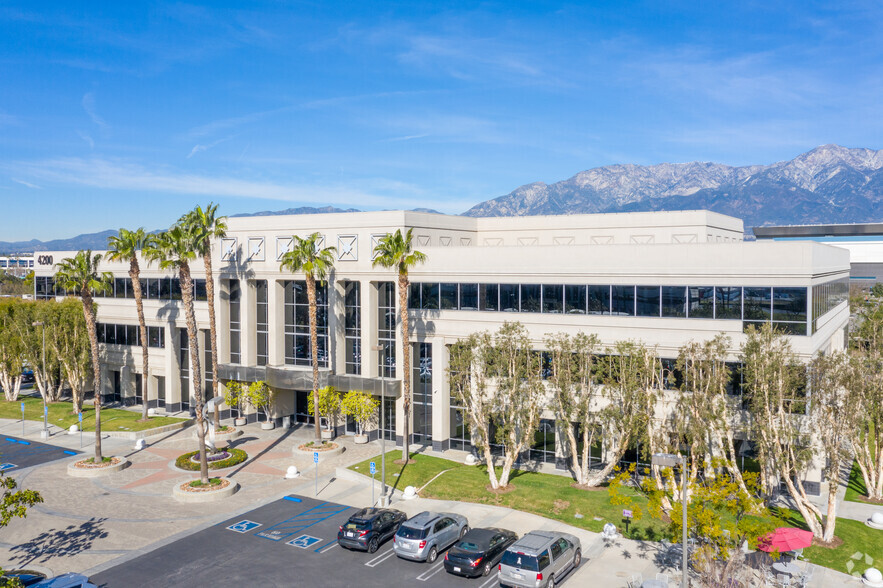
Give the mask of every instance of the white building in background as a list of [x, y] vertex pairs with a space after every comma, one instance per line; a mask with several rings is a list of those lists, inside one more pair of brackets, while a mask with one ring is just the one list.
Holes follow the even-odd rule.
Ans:
[[34, 269], [35, 265], [35, 255], [27, 254], [29, 255], [20, 255], [0, 256], [0, 271], [21, 278], [25, 277], [28, 273]]
[[[228, 218], [228, 235], [214, 246], [221, 374], [210, 374], [208, 322], [204, 282], [198, 283], [196, 309], [206, 390], [211, 391], [211, 379], [264, 380], [274, 389], [274, 419], [306, 422], [311, 385], [307, 307], [303, 276], [280, 272], [278, 259], [290, 248], [292, 236], [318, 232], [337, 249], [335, 270], [320, 296], [319, 360], [322, 382], [343, 390], [366, 390], [383, 397], [388, 437], [401, 441], [402, 402], [400, 396], [402, 346], [394, 271], [372, 266], [372, 252], [379, 238], [398, 229], [413, 229], [414, 247], [427, 255], [427, 262], [411, 270], [410, 311], [413, 382], [413, 440], [442, 450], [471, 448], [458, 408], [451, 404], [447, 380], [448, 346], [474, 331], [498, 329], [504, 321], [521, 321], [541, 351], [544, 337], [552, 332], [596, 333], [605, 345], [632, 338], [656, 347], [667, 365], [672, 365], [681, 346], [691, 340], [704, 340], [722, 332], [731, 337], [734, 363], [747, 325], [771, 321], [789, 332], [794, 350], [806, 359], [819, 351], [843, 348], [849, 312], [846, 297], [850, 268], [848, 251], [813, 242], [743, 242], [743, 221], [707, 211], [664, 212], [504, 218], [477, 218], [397, 211]], [[175, 276], [142, 263], [146, 316], [150, 331], [149, 402], [171, 412], [193, 408], [184, 318]], [[102, 269], [115, 274], [115, 292], [97, 301], [105, 366], [101, 392], [107, 400], [140, 403], [140, 356], [135, 309], [125, 263], [102, 262]], [[564, 443], [550, 444], [547, 438], [525, 457], [564, 466]], [[36, 297], [54, 297], [53, 264], [37, 265]], [[553, 436], [561, 425], [545, 410], [539, 436]], [[58, 261], [74, 252], [49, 252], [45, 259]], [[194, 278], [204, 275], [200, 261], [192, 267]], [[740, 393], [739, 382], [733, 381], [732, 393]], [[353, 432], [351, 425], [341, 426], [341, 433]]]

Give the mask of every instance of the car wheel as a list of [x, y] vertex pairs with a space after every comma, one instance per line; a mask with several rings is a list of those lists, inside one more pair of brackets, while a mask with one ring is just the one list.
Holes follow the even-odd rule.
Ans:
[[487, 576], [489, 575], [492, 568], [491, 564], [492, 563], [488, 562], [484, 565], [482, 572], [482, 576]]
[[465, 525], [461, 530], [461, 531], [459, 536], [461, 540], [469, 530], [468, 525]]
[[575, 569], [580, 565], [581, 561], [581, 551], [577, 550], [574, 557], [573, 564], [573, 568]]
[[438, 556], [438, 552], [435, 546], [433, 546], [430, 550], [427, 557], [427, 562], [430, 563], [434, 563], [436, 560]]
[[555, 580], [554, 576], [550, 576], [547, 584], [547, 588], [554, 588], [555, 586]]
[[374, 537], [369, 541], [368, 546], [368, 552], [371, 553], [375, 553], [378, 549], [378, 541], [376, 537]]

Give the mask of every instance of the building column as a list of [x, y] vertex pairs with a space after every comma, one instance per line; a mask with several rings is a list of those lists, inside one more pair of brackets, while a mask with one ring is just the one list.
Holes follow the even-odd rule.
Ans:
[[285, 337], [284, 330], [285, 326], [284, 313], [285, 289], [281, 280], [268, 280], [268, 364], [272, 366], [281, 366], [285, 364], [285, 354], [284, 347]]
[[241, 364], [252, 366], [257, 364], [256, 333], [256, 289], [254, 280], [249, 280], [241, 279], [240, 284], [240, 338]]
[[378, 327], [378, 296], [376, 284], [366, 280], [360, 280], [361, 309], [361, 336], [362, 342], [361, 367], [362, 375], [366, 377], [379, 377], [379, 352], [373, 349], [378, 343], [377, 331]]
[[450, 396], [447, 367], [449, 363], [448, 348], [443, 339], [436, 337], [431, 340], [432, 350], [432, 417], [433, 451], [447, 451], [450, 447]]
[[328, 344], [329, 366], [331, 374], [346, 374], [345, 363], [345, 285], [344, 281], [333, 280], [333, 274], [327, 282], [328, 300], [328, 323], [329, 339]]

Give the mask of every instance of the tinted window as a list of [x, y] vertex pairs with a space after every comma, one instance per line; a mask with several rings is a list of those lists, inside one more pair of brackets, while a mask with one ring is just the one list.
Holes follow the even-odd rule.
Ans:
[[742, 287], [715, 287], [715, 302], [716, 306], [715, 315], [716, 319], [741, 319], [742, 307]]
[[616, 315], [628, 315], [632, 316], [635, 314], [634, 309], [634, 304], [635, 290], [634, 286], [611, 286], [612, 294], [611, 293], [612, 304], [612, 313]]
[[686, 317], [686, 295], [687, 291], [686, 287], [674, 286], [662, 286], [662, 317]]
[[460, 284], [460, 309], [467, 310], [474, 310], [478, 309], [478, 284]]
[[656, 286], [636, 286], [636, 312], [637, 316], [659, 317], [660, 313], [660, 287]]
[[409, 288], [408, 305], [409, 309], [417, 309], [421, 308], [420, 297], [421, 284], [417, 283], [410, 283]]
[[499, 286], [500, 310], [507, 312], [517, 312], [519, 309], [519, 286], [516, 284], [500, 284]]
[[610, 314], [610, 286], [587, 286], [588, 310], [589, 314]]
[[[471, 542], [461, 541], [454, 546], [457, 548], [466, 551], [475, 552], [479, 552], [483, 551], [483, 548], [476, 544]], [[492, 540], [491, 545], [494, 544]]]
[[541, 312], [541, 287], [537, 284], [521, 284], [521, 312]]
[[771, 318], [772, 303], [771, 288], [745, 287], [743, 291], [744, 319], [749, 320], [753, 319], [766, 320]]
[[367, 530], [370, 526], [370, 522], [362, 520], [356, 521], [348, 521], [344, 526], [344, 531], [363, 530]]
[[550, 549], [552, 557], [552, 558], [556, 560], [561, 556], [562, 552], [562, 551], [561, 547], [557, 542], [552, 545]]
[[402, 526], [397, 533], [398, 536], [405, 539], [423, 539], [426, 537], [428, 529], [417, 529], [410, 527]]
[[539, 569], [537, 558], [533, 556], [517, 553], [513, 551], [505, 551], [501, 560], [501, 564], [526, 570], [535, 572], [540, 570]]
[[440, 287], [440, 309], [458, 309], [458, 285], [455, 283], [443, 283]]
[[688, 310], [688, 316], [691, 318], [713, 318], [714, 291], [714, 287], [689, 287]]
[[499, 294], [499, 288], [497, 284], [479, 284], [479, 290], [480, 310], [494, 311], [499, 310], [499, 302], [498, 298]]
[[563, 286], [559, 285], [542, 285], [543, 307], [543, 313], [561, 313], [563, 310]]
[[542, 552], [538, 558], [539, 571], [541, 571], [550, 565], [551, 561], [547, 550]]
[[586, 286], [574, 285], [567, 285], [565, 288], [565, 312], [569, 314], [586, 314]]
[[805, 322], [807, 318], [807, 293], [806, 288], [787, 288], [773, 287], [773, 321], [794, 321]]
[[425, 283], [421, 285], [421, 307], [424, 309], [439, 309], [439, 285], [435, 283]]

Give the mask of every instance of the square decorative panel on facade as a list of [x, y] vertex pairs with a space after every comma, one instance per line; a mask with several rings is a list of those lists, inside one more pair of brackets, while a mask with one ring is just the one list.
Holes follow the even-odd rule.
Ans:
[[291, 251], [293, 244], [293, 239], [290, 237], [276, 237], [276, 260], [279, 261], [285, 253]]
[[343, 261], [358, 261], [358, 235], [338, 235], [337, 252], [338, 260]]
[[237, 259], [237, 240], [236, 236], [231, 238], [221, 238], [221, 257], [222, 261], [232, 261]]
[[249, 237], [248, 240], [248, 250], [247, 248], [248, 258], [251, 261], [265, 261], [265, 241], [263, 237]]
[[372, 261], [376, 259], [377, 255], [376, 250], [377, 245], [379, 244], [380, 240], [387, 236], [387, 234], [371, 234], [371, 257]]

